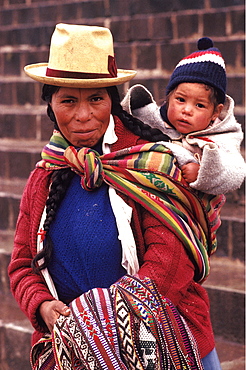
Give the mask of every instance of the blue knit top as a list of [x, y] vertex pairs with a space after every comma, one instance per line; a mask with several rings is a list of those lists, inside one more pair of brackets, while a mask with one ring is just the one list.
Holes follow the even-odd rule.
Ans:
[[58, 210], [55, 218], [50, 228], [50, 233], [54, 246], [51, 261], [48, 268], [58, 293], [59, 299], [68, 302], [90, 289], [97, 287], [108, 287], [126, 273], [125, 269], [121, 265], [122, 252], [121, 243], [118, 239], [118, 233], [115, 218], [111, 206], [108, 193], [108, 187], [105, 183], [99, 188], [93, 191], [87, 191], [82, 188], [80, 184], [81, 177], [75, 175]]

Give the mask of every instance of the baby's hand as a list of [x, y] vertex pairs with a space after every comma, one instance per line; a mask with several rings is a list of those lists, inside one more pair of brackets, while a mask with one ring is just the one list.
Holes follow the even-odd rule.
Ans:
[[198, 172], [200, 167], [201, 166], [197, 163], [190, 162], [182, 166], [181, 169], [183, 177], [188, 183], [194, 182], [197, 178], [198, 176]]

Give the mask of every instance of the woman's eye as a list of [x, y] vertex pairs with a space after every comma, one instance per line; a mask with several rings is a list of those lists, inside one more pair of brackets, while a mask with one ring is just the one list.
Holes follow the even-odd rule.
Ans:
[[102, 100], [102, 97], [96, 96], [98, 97], [94, 97], [90, 100], [93, 102], [98, 102]]
[[66, 99], [62, 100], [62, 103], [65, 104], [70, 104], [74, 103], [74, 100], [72, 99]]

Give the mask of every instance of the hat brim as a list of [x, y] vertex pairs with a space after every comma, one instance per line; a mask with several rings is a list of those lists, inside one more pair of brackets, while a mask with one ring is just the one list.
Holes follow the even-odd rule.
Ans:
[[119, 85], [128, 81], [135, 77], [137, 72], [133, 70], [129, 70], [117, 69], [117, 77], [113, 78], [88, 79], [80, 79], [64, 78], [50, 77], [46, 76], [46, 70], [49, 63], [36, 63], [38, 64], [33, 64], [25, 66], [24, 69], [25, 73], [31, 78], [35, 80], [44, 84], [48, 84], [52, 85], [65, 87], [84, 88], [109, 87], [110, 86]]

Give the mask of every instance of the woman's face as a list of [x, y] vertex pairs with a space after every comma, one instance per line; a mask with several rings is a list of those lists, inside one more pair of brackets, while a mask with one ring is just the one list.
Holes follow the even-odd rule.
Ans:
[[112, 103], [110, 98], [105, 88], [73, 88], [61, 87], [58, 91], [54, 93], [50, 104], [55, 116], [59, 128], [64, 137], [73, 145], [77, 147], [92, 147], [96, 145], [105, 133], [109, 123]]

